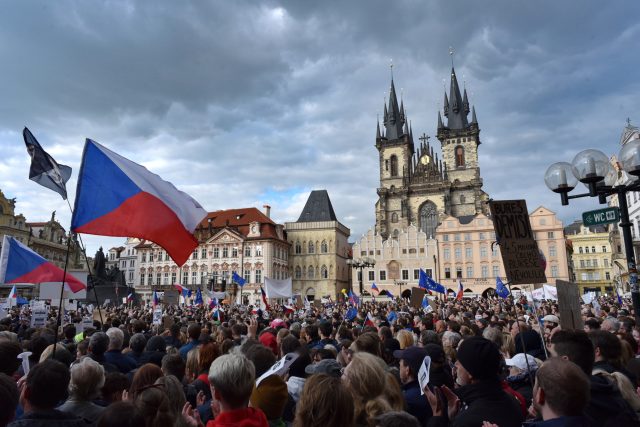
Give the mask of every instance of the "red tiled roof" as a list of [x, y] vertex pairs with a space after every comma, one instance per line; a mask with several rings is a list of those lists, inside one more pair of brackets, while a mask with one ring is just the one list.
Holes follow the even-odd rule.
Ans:
[[213, 228], [221, 228], [227, 226], [237, 227], [239, 226], [248, 225], [252, 222], [256, 222], [276, 225], [273, 221], [256, 208], [252, 207], [250, 208], [245, 208], [225, 210], [209, 212], [205, 218], [200, 224], [201, 227], [208, 227], [210, 218], [212, 220], [211, 224]]

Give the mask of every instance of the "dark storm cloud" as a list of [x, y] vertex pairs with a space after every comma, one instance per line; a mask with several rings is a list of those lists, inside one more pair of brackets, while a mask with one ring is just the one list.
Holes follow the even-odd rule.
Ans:
[[636, 23], [639, 9], [635, 3], [545, 2], [338, 1], [304, 2], [291, 0], [258, 2], [188, 1], [18, 2], [4, 7], [0, 19], [0, 149], [0, 187], [9, 197], [18, 197], [18, 209], [31, 220], [46, 219], [53, 208], [63, 213], [61, 202], [31, 185], [26, 178], [28, 162], [19, 138], [21, 127], [27, 123], [57, 161], [77, 167], [84, 137], [91, 137], [160, 174], [194, 196], [209, 210], [272, 203], [274, 217], [281, 221], [296, 219], [310, 189], [328, 188], [337, 213], [356, 238], [374, 224], [378, 164], [374, 141], [376, 120], [389, 87], [389, 61], [393, 57], [396, 88], [400, 88], [415, 134], [435, 135], [437, 114], [450, 73], [449, 45], [454, 47], [457, 76], [467, 87], [481, 126], [480, 162], [486, 190], [494, 198], [527, 198], [530, 209], [542, 204], [559, 213], [565, 222], [578, 214], [584, 203], [561, 209], [557, 196], [545, 189], [542, 176], [549, 163], [570, 158], [581, 149], [595, 147], [614, 155], [625, 117], [637, 115], [637, 47], [640, 25]]

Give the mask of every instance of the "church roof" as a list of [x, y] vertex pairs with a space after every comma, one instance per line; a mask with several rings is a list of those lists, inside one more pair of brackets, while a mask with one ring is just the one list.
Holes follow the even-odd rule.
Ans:
[[311, 193], [297, 222], [335, 221], [337, 221], [337, 219], [328, 194], [327, 190], [313, 190]]
[[631, 125], [630, 119], [627, 119], [627, 125], [624, 129], [621, 135], [620, 141], [620, 145], [623, 145], [632, 140], [640, 138], [640, 129], [636, 126]]
[[477, 215], [465, 215], [467, 216], [462, 216], [458, 217], [460, 224], [468, 224], [474, 220], [476, 216]]

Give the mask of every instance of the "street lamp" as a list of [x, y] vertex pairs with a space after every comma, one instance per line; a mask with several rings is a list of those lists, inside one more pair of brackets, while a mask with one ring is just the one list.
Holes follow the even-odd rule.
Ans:
[[361, 297], [363, 294], [363, 278], [362, 269], [375, 266], [375, 260], [371, 258], [366, 257], [359, 259], [349, 259], [345, 262], [349, 265], [354, 269], [359, 272], [359, 291]]
[[[621, 221], [619, 225], [622, 229], [628, 268], [629, 281], [636, 321], [640, 323], [640, 290], [638, 284], [638, 277], [632, 241], [631, 226], [626, 195], [629, 191], [640, 191], [640, 139], [636, 139], [626, 143], [619, 152], [618, 161], [622, 164], [622, 168], [633, 178], [627, 183], [616, 185], [617, 172], [613, 167], [605, 154], [597, 150], [584, 150], [575, 156], [572, 163], [560, 162], [552, 164], [547, 170], [544, 177], [546, 185], [553, 191], [560, 194], [562, 206], [569, 205], [569, 200], [585, 197], [598, 197], [600, 205], [606, 203], [606, 197], [617, 193], [619, 205]], [[589, 189], [588, 193], [572, 195], [567, 194], [576, 187], [578, 181], [582, 182]]]

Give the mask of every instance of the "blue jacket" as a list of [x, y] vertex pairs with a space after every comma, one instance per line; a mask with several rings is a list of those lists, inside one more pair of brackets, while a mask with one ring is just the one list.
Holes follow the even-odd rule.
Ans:
[[121, 373], [125, 374], [138, 367], [137, 361], [133, 358], [125, 354], [122, 354], [120, 350], [110, 350], [104, 353], [104, 357], [106, 362], [115, 366]]
[[198, 346], [199, 342], [198, 340], [192, 340], [180, 347], [179, 352], [179, 353], [182, 358], [182, 359], [186, 361], [188, 352], [192, 349]]
[[429, 420], [432, 416], [432, 411], [425, 395], [422, 395], [420, 389], [419, 382], [416, 380], [403, 385], [402, 388], [403, 393], [406, 404], [406, 411], [410, 414], [417, 418], [422, 426], [426, 426]]

